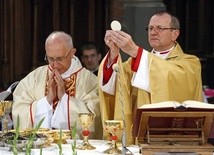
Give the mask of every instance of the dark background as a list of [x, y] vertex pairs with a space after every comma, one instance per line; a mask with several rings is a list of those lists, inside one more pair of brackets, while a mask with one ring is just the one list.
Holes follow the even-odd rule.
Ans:
[[[45, 52], [44, 47], [45, 39], [52, 31], [61, 30], [70, 34], [73, 38], [74, 45], [78, 50], [86, 41], [95, 41], [99, 46], [103, 56], [104, 56], [108, 49], [106, 47], [103, 40], [105, 32], [109, 27], [111, 21], [116, 19], [125, 24], [127, 20], [132, 20], [125, 17], [127, 5], [131, 6], [135, 4], [144, 7], [148, 6], [148, 11], [151, 5], [162, 3], [165, 7], [166, 10], [171, 12], [178, 17], [181, 23], [181, 33], [178, 39], [178, 41], [186, 53], [190, 53], [196, 55], [200, 58], [202, 65], [202, 73], [203, 85], [207, 85], [212, 88], [214, 88], [214, 63], [213, 59], [214, 53], [214, 11], [213, 0], [130, 0], [0, 0], [0, 77], [0, 87], [3, 91], [12, 83], [22, 78], [31, 71], [40, 65], [45, 64], [44, 57]], [[145, 10], [145, 14], [140, 15], [138, 21], [146, 22], [148, 21], [143, 21], [145, 16], [151, 17]], [[142, 36], [142, 40], [147, 41], [147, 37]], [[144, 31], [144, 27], [142, 27], [142, 31]], [[76, 56], [79, 56], [78, 51]]]

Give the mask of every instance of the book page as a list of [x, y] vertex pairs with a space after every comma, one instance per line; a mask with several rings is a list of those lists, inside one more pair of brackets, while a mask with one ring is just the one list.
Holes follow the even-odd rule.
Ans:
[[168, 101], [156, 103], [150, 104], [141, 105], [143, 106], [139, 107], [139, 109], [149, 109], [164, 108], [178, 108], [182, 106], [185, 108], [190, 108], [205, 109], [214, 109], [214, 104], [211, 104], [197, 101], [189, 100], [188, 100], [186, 101], [182, 103], [181, 103], [174, 101]]
[[138, 108], [140, 109], [146, 109], [161, 108], [175, 108], [180, 106], [181, 104], [179, 102], [173, 101], [164, 101], [166, 102], [162, 102], [149, 104], [142, 105], [142, 106]]
[[197, 101], [189, 100], [186, 101], [181, 104], [188, 108], [192, 108], [207, 109], [214, 109], [214, 104], [211, 104]]

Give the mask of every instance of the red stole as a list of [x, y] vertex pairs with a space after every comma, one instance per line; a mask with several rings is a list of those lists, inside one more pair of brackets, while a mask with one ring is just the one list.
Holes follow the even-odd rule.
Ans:
[[[77, 73], [79, 72], [76, 72], [69, 77], [65, 79], [64, 80], [66, 94], [68, 94], [69, 98], [70, 96], [75, 97], [75, 91], [76, 83]], [[54, 111], [57, 106], [59, 99], [57, 98], [56, 97], [53, 101], [53, 107]], [[47, 87], [46, 85], [46, 89], [47, 91]], [[46, 94], [47, 96], [47, 92], [46, 90]]]
[[[67, 95], [68, 93], [67, 108], [68, 106], [67, 110], [68, 108], [67, 114], [68, 112], [68, 127], [70, 131], [70, 119], [69, 108], [70, 110], [69, 102], [69, 98], [71, 97], [75, 97], [76, 93], [75, 88], [76, 88], [76, 84], [77, 74], [82, 68], [79, 69], [79, 70], [74, 73], [69, 77], [64, 79], [65, 89]], [[30, 115], [32, 126], [34, 126], [33, 112], [31, 111], [33, 111], [32, 107], [32, 103], [30, 106]], [[54, 98], [53, 105], [53, 106], [54, 111], [57, 106], [58, 102], [58, 98], [56, 98], [55, 100]], [[47, 83], [46, 86], [45, 97], [47, 94]], [[48, 82], [48, 77], [47, 80]]]

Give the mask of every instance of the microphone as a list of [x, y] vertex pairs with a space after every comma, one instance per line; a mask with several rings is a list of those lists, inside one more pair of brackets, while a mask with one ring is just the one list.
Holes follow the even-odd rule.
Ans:
[[126, 153], [127, 148], [126, 147], [126, 126], [125, 119], [124, 108], [124, 104], [122, 98], [121, 85], [121, 81], [119, 71], [119, 67], [117, 63], [116, 63], [112, 65], [112, 69], [117, 73], [118, 77], [119, 89], [118, 87], [119, 91], [119, 98], [121, 105], [122, 116], [123, 122], [123, 130], [121, 139], [122, 141], [122, 155], [125, 155]]
[[1, 92], [0, 95], [0, 101], [4, 101], [13, 91], [14, 88], [18, 85], [19, 81], [17, 81], [13, 83], [8, 87], [10, 88], [7, 88], [7, 90]]

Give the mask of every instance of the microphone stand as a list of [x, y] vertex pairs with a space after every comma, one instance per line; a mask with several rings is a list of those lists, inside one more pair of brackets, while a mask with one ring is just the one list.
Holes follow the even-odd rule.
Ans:
[[118, 87], [119, 93], [119, 100], [121, 104], [121, 108], [123, 123], [123, 130], [121, 139], [122, 141], [122, 155], [125, 155], [126, 153], [127, 148], [126, 147], [126, 126], [125, 117], [124, 108], [124, 104], [122, 99], [121, 84], [119, 70], [118, 64], [115, 64], [112, 66], [114, 71], [117, 73], [119, 86], [118, 85], [119, 89]]
[[115, 72], [117, 73], [119, 86], [118, 85], [119, 96], [119, 100], [121, 104], [121, 108], [123, 123], [123, 128], [121, 140], [122, 142], [122, 155], [126, 155], [127, 150], [131, 155], [133, 155], [133, 154], [126, 146], [126, 125], [125, 118], [124, 107], [124, 103], [122, 99], [121, 84], [118, 64], [114, 64], [112, 67]]

